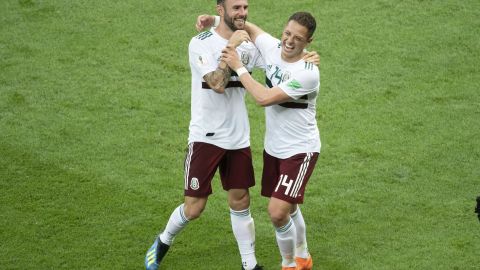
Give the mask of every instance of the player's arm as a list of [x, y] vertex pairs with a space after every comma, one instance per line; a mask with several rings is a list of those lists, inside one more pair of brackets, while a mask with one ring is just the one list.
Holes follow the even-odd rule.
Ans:
[[[220, 17], [218, 16], [202, 14], [197, 17], [197, 20], [195, 26], [197, 31], [203, 31], [207, 29], [208, 28], [215, 26], [216, 22], [220, 20]], [[254, 24], [249, 22], [246, 22], [245, 27], [245, 29], [249, 35], [252, 41], [255, 42], [256, 37], [264, 32], [261, 28]]]
[[253, 78], [247, 71], [239, 77], [246, 90], [250, 93], [255, 100], [257, 104], [264, 107], [285, 102], [293, 99], [285, 93], [282, 89], [277, 86], [270, 88], [266, 87], [255, 80]]
[[203, 76], [203, 78], [208, 85], [209, 85], [211, 89], [218, 93], [223, 93], [225, 92], [225, 88], [226, 86], [229, 81], [231, 74], [231, 70], [228, 66], [224, 61], [220, 61], [220, 62], [216, 70], [207, 74]]
[[[219, 64], [216, 70], [212, 72], [206, 74], [203, 78], [211, 88], [213, 90], [218, 93], [225, 93], [225, 88], [229, 81], [231, 76], [232, 71], [228, 65], [222, 60], [220, 60]], [[242, 42], [246, 41], [250, 41], [250, 37], [248, 36], [247, 32], [243, 31], [236, 31], [231, 37], [228, 42], [227, 46], [234, 48], [238, 47]]]
[[[216, 25], [221, 18], [217, 16], [204, 14], [198, 16], [195, 26], [198, 31], [203, 31], [206, 29]], [[245, 29], [250, 37], [251, 41], [255, 42], [256, 39], [260, 34], [265, 33], [260, 27], [252, 23], [247, 21], [245, 25]], [[320, 62], [320, 55], [315, 51], [307, 51], [303, 58], [304, 61], [313, 63], [314, 65], [319, 66]]]
[[260, 35], [266, 32], [261, 29], [261, 28], [254, 24], [250, 22], [246, 22], [245, 25], [245, 29], [249, 35], [252, 41], [255, 43], [256, 38]]
[[[231, 76], [231, 70], [228, 66], [224, 61], [220, 61], [218, 66], [216, 70], [207, 74], [202, 77], [208, 85], [209, 85], [211, 89], [218, 93], [224, 93], [226, 85], [227, 85]], [[215, 17], [207, 15], [199, 15], [195, 26], [198, 31], [202, 31], [209, 27], [214, 25], [215, 21]]]
[[[220, 60], [219, 64], [216, 70], [212, 72], [206, 74], [203, 78], [207, 83], [215, 92], [220, 93], [224, 93], [226, 85], [227, 85], [230, 79], [232, 71], [228, 65], [222, 60]], [[239, 46], [242, 42], [246, 41], [250, 41], [250, 36], [244, 31], [238, 30], [233, 33], [228, 42], [227, 47], [235, 48]]]
[[[265, 33], [260, 27], [250, 22], [246, 22], [245, 27], [245, 29], [249, 35], [252, 41], [255, 43], [257, 37], [262, 34]], [[303, 60], [307, 62], [313, 63], [314, 65], [318, 66], [320, 62], [320, 58], [319, 54], [315, 51], [311, 51], [311, 52], [306, 51], [304, 57], [303, 55]]]
[[204, 31], [208, 28], [213, 27], [211, 26], [216, 26], [219, 24], [220, 16], [216, 16], [212, 15], [202, 14], [197, 17], [197, 21], [196, 22], [195, 27], [198, 32]]
[[268, 88], [258, 82], [250, 75], [241, 62], [235, 49], [227, 46], [222, 52], [222, 60], [226, 62], [230, 67], [236, 71], [244, 87], [252, 96], [259, 105], [264, 106], [268, 106], [285, 102], [293, 99], [285, 93], [282, 89], [277, 86], [272, 88]]

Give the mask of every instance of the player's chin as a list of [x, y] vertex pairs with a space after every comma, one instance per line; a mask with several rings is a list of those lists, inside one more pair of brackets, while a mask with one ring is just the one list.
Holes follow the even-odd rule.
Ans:
[[243, 30], [245, 27], [245, 20], [235, 20], [234, 23], [236, 29], [239, 30]]

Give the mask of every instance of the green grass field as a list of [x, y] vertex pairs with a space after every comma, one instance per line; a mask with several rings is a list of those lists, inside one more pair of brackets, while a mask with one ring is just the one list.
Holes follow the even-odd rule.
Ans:
[[[190, 75], [187, 52], [188, 42], [195, 35], [194, 24], [197, 14], [214, 12], [214, 1], [2, 0], [0, 4], [0, 269], [142, 269], [145, 252], [165, 224], [171, 212], [183, 199], [183, 164], [190, 114]], [[319, 27], [311, 49], [320, 52], [322, 84], [318, 105], [318, 119], [322, 141], [322, 153], [306, 193], [306, 203], [302, 209], [307, 223], [309, 247], [315, 262], [315, 269], [331, 270], [384, 269], [480, 269], [480, 224], [473, 211], [476, 197], [480, 194], [480, 2], [476, 0], [419, 0], [251, 1], [249, 19], [278, 37], [288, 16], [295, 11], [308, 10], [316, 16]], [[214, 192], [202, 217], [188, 226], [177, 238], [162, 267], [170, 270], [209, 269], [240, 269], [240, 261], [230, 225], [226, 195], [215, 178]], [[280, 269], [280, 259], [266, 208], [267, 199], [260, 197], [258, 185], [252, 191], [252, 212], [256, 222], [258, 260], [268, 269]], [[256, 178], [260, 181], [264, 123], [263, 110], [248, 99]], [[260, 70], [254, 76], [262, 79]]]

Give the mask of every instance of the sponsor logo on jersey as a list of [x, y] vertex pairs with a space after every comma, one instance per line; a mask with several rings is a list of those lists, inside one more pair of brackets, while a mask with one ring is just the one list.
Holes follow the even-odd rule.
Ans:
[[288, 83], [287, 86], [293, 89], [298, 89], [302, 87], [300, 83], [296, 80], [294, 79]]
[[190, 182], [190, 188], [193, 190], [198, 190], [199, 188], [199, 182], [198, 178], [194, 177], [193, 177]]

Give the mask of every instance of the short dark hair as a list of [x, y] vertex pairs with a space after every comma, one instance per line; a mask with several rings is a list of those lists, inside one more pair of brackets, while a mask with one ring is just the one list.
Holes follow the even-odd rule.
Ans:
[[217, 5], [222, 4], [226, 1], [224, 0], [217, 0]]
[[289, 21], [293, 21], [292, 20], [307, 28], [308, 32], [308, 38], [312, 37], [315, 31], [316, 27], [316, 21], [314, 17], [308, 12], [297, 12], [290, 16], [291, 17], [287, 20]]

